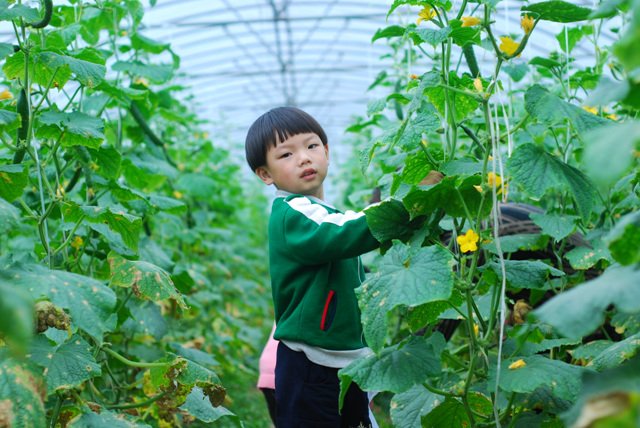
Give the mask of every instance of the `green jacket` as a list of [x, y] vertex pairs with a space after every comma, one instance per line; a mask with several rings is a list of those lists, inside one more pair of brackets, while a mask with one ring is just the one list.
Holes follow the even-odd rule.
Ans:
[[359, 256], [378, 247], [379, 243], [370, 233], [364, 213], [348, 211], [344, 214], [319, 199], [280, 191], [273, 203], [269, 226], [269, 246], [270, 268], [276, 323], [275, 339], [292, 341], [331, 350], [353, 350], [365, 347], [360, 314], [354, 289], [359, 286], [364, 278], [364, 271]]

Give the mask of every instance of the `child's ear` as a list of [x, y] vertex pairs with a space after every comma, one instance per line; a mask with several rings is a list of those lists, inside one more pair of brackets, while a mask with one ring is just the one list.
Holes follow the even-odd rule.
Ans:
[[268, 170], [265, 166], [261, 166], [255, 170], [255, 174], [267, 185], [269, 185], [273, 184], [273, 180]]
[[325, 144], [324, 147], [328, 161], [330, 161], [329, 154], [329, 148], [328, 144]]

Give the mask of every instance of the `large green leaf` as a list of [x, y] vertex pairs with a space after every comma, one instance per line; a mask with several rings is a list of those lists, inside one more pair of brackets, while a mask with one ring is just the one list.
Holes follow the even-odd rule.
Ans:
[[15, 207], [3, 199], [0, 198], [0, 234], [4, 234], [8, 232], [17, 228], [20, 223], [20, 211]]
[[96, 338], [101, 339], [105, 331], [109, 331], [112, 327], [109, 320], [116, 303], [115, 293], [101, 282], [92, 278], [72, 273], [52, 270], [40, 265], [15, 263], [6, 269], [0, 271], [0, 280], [4, 281], [12, 286], [22, 288], [28, 291], [33, 299], [38, 299], [46, 295], [54, 305], [67, 310], [74, 323], [84, 331]]
[[34, 329], [33, 310], [33, 302], [27, 292], [21, 288], [13, 287], [8, 283], [0, 282], [0, 334], [4, 339], [12, 348], [20, 353], [24, 353], [28, 341], [31, 337]]
[[529, 12], [532, 17], [554, 22], [566, 23], [587, 20], [592, 12], [592, 10], [587, 8], [576, 5], [568, 2], [556, 0], [541, 2], [525, 6], [520, 9], [524, 12]]
[[[519, 358], [502, 359], [499, 386], [503, 391], [525, 393], [531, 392], [544, 385], [552, 389], [553, 395], [573, 402], [577, 398], [579, 390], [580, 376], [586, 369], [580, 366], [572, 365], [559, 360], [554, 360], [538, 355], [521, 358], [526, 365], [512, 369], [507, 368]], [[497, 365], [490, 365], [488, 383], [495, 385], [497, 369]]]
[[[35, 56], [30, 56], [29, 61], [29, 70], [33, 70], [33, 82], [45, 87], [49, 86], [50, 81], [56, 88], [63, 88], [71, 76], [71, 70], [65, 66], [58, 69], [57, 71], [46, 66], [38, 66], [35, 60]], [[23, 77], [25, 69], [25, 59], [23, 51], [19, 51], [7, 57], [5, 63], [2, 68], [6, 76], [10, 80]]]
[[588, 177], [581, 171], [565, 163], [535, 144], [525, 144], [517, 147], [507, 164], [508, 171], [516, 182], [531, 196], [537, 199], [542, 197], [548, 190], [560, 187], [566, 188], [575, 200], [580, 215], [584, 223], [588, 224], [596, 191], [595, 187]]
[[635, 355], [640, 347], [640, 333], [629, 337], [619, 342], [612, 344], [611, 346], [604, 350], [589, 363], [588, 366], [600, 371], [608, 370], [614, 368]]
[[564, 214], [550, 214], [546, 213], [542, 214], [536, 213], [531, 213], [530, 216], [531, 220], [542, 229], [543, 233], [552, 237], [554, 240], [559, 241], [563, 239], [575, 231], [576, 226], [576, 222], [580, 217]]
[[110, 146], [106, 147], [102, 146], [97, 149], [88, 149], [91, 156], [98, 167], [96, 172], [103, 177], [109, 179], [118, 179], [122, 158], [121, 153], [116, 149]]
[[563, 100], [552, 94], [545, 88], [539, 85], [534, 85], [527, 90], [525, 94], [525, 108], [530, 115], [535, 119], [549, 126], [553, 125], [559, 121], [564, 120], [569, 120], [575, 129], [581, 134], [599, 127], [614, 124], [611, 120], [606, 119], [589, 112], [584, 109]]
[[132, 47], [137, 50], [143, 50], [147, 52], [155, 54], [159, 54], [169, 49], [171, 44], [151, 39], [136, 32], [131, 37]]
[[237, 426], [241, 427], [243, 426], [237, 416], [224, 407], [222, 406], [215, 407], [207, 400], [202, 388], [195, 386], [187, 397], [186, 402], [179, 409], [186, 410], [191, 415], [201, 421], [208, 423], [214, 422], [222, 417], [224, 417], [232, 422]]
[[142, 222], [140, 218], [127, 214], [123, 212], [115, 213], [108, 207], [80, 206], [72, 202], [68, 202], [62, 210], [67, 222], [78, 222], [84, 215], [84, 220], [91, 223], [107, 224], [111, 230], [119, 234], [127, 247], [134, 251], [138, 251], [138, 243]]
[[441, 402], [443, 397], [435, 394], [429, 391], [422, 385], [416, 385], [407, 391], [394, 395], [391, 402], [390, 411], [391, 418], [395, 426], [409, 428], [420, 426], [422, 417], [428, 413], [433, 409]]
[[[422, 419], [422, 427], [465, 427], [471, 425], [465, 406], [460, 400], [451, 397], [447, 397], [442, 404], [439, 405], [425, 416]], [[488, 416], [492, 413], [492, 405], [489, 399], [477, 392], [468, 395], [467, 399], [471, 407], [476, 414]]]
[[607, 307], [612, 304], [620, 311], [628, 313], [634, 313], [640, 311], [640, 269], [636, 266], [609, 267], [601, 276], [593, 280], [586, 282], [552, 298], [535, 311], [535, 315], [541, 322], [552, 325], [562, 334], [568, 337], [582, 337], [590, 333], [598, 327], [603, 321]]
[[60, 344], [52, 344], [46, 336], [39, 334], [34, 342], [29, 352], [29, 358], [37, 364], [45, 368], [44, 375], [47, 385], [47, 394], [52, 394], [56, 391], [80, 387], [86, 380], [102, 375], [100, 366], [95, 361], [91, 346], [79, 335], [75, 334], [67, 342]]
[[29, 177], [26, 165], [0, 165], [0, 197], [8, 202], [12, 202], [16, 199], [22, 196], [24, 188], [27, 186]]
[[369, 165], [374, 153], [376, 147], [383, 146], [390, 144], [394, 141], [400, 128], [400, 125], [393, 125], [388, 127], [380, 134], [373, 137], [360, 152], [359, 159], [362, 173], [364, 174]]
[[19, 114], [13, 111], [5, 110], [0, 108], [0, 131], [10, 131], [19, 127], [21, 122], [20, 119], [21, 119]]
[[420, 39], [425, 42], [435, 47], [446, 40], [449, 36], [452, 31], [452, 28], [448, 26], [442, 28], [436, 29], [425, 28], [417, 29], [417, 28], [412, 30], [412, 33], [417, 34]]
[[[458, 121], [462, 120], [479, 107], [479, 103], [473, 98], [464, 94], [447, 90], [451, 101], [455, 103], [455, 116]], [[425, 88], [425, 93], [430, 101], [437, 109], [440, 114], [444, 117], [446, 114], [446, 103], [445, 90], [441, 87]], [[473, 79], [467, 75], [459, 77], [453, 71], [449, 75], [449, 80], [448, 85], [461, 90], [468, 90], [472, 92], [476, 91], [474, 86]], [[477, 31], [472, 29], [472, 32]]]
[[0, 0], [0, 21], [10, 21], [22, 17], [28, 22], [40, 20], [40, 15], [37, 9], [32, 8], [25, 6], [21, 4], [12, 4], [12, 2], [4, 0]]
[[[41, 388], [41, 380], [37, 379], [26, 367], [26, 361], [11, 360], [0, 354], [0, 420], [7, 421], [7, 427], [19, 426], [23, 428], [41, 428], [47, 426]], [[12, 421], [20, 421], [13, 425]]]
[[435, 113], [428, 111], [424, 111], [417, 114], [415, 118], [408, 118], [409, 123], [397, 140], [397, 143], [406, 151], [410, 151], [418, 147], [422, 144], [422, 134], [434, 131], [441, 127], [441, 121]]
[[405, 27], [398, 25], [393, 25], [385, 28], [379, 28], [374, 35], [371, 41], [372, 43], [381, 38], [399, 37], [404, 35], [406, 31]]
[[83, 51], [77, 54], [78, 58], [73, 57], [52, 52], [43, 52], [37, 55], [38, 64], [42, 64], [49, 69], [54, 70], [59, 67], [68, 66], [71, 71], [76, 77], [81, 84], [90, 88], [95, 88], [104, 80], [106, 72], [106, 67], [102, 64], [85, 60], [80, 58], [90, 58], [94, 61], [105, 61], [101, 58], [96, 60], [94, 55], [83, 54]]
[[446, 344], [443, 335], [437, 332], [426, 340], [421, 336], [412, 335], [409, 339], [396, 345], [384, 349], [379, 354], [371, 354], [353, 362], [338, 372], [341, 382], [341, 391], [340, 400], [341, 404], [348, 389], [352, 382], [356, 382], [363, 391], [389, 391], [397, 393], [406, 391], [415, 385], [419, 385], [429, 377], [438, 376], [441, 372], [442, 368], [440, 356]]
[[[555, 276], [565, 276], [563, 272], [548, 265], [539, 260], [504, 260], [505, 269], [507, 281], [512, 287], [517, 288], [541, 289], [545, 286], [547, 277], [551, 274]], [[500, 263], [491, 260], [488, 267], [494, 271], [499, 279], [502, 280], [502, 271]]]
[[124, 415], [117, 414], [109, 411], [104, 408], [101, 408], [99, 413], [93, 412], [89, 406], [83, 403], [82, 406], [82, 412], [69, 423], [68, 427], [71, 428], [145, 428], [151, 428], [151, 426], [146, 424], [129, 421]]
[[593, 248], [586, 246], [577, 247], [564, 254], [564, 258], [568, 260], [573, 268], [579, 270], [585, 270], [590, 268], [597, 264], [601, 259], [612, 261], [611, 255], [604, 242], [598, 239], [590, 242]]
[[[607, 404], [599, 402], [600, 399], [612, 396], [621, 396], [627, 398], [628, 392], [640, 393], [640, 378], [637, 373], [640, 373], [640, 356], [637, 356], [626, 363], [615, 368], [604, 372], [585, 372], [582, 377], [579, 389], [580, 395], [574, 406], [566, 413], [561, 416], [567, 426], [575, 426], [575, 423], [581, 415], [586, 410], [585, 407]], [[631, 427], [635, 425], [631, 423], [628, 425], [605, 425], [608, 427], [619, 427], [626, 426]]]
[[640, 146], [640, 123], [632, 121], [621, 124], [615, 124], [594, 130], [585, 135], [585, 149], [584, 164], [591, 177], [599, 183], [612, 184], [621, 178], [635, 164], [635, 158], [629, 154], [636, 148]]
[[111, 284], [127, 288], [131, 288], [137, 297], [154, 301], [159, 301], [167, 299], [173, 299], [182, 309], [188, 309], [181, 294], [174, 286], [169, 274], [159, 267], [147, 262], [141, 261], [130, 261], [121, 257], [113, 251], [108, 256], [111, 273]]
[[415, 249], [405, 245], [398, 241], [394, 241], [393, 246], [385, 255], [380, 263], [378, 273], [372, 276], [356, 290], [362, 312], [362, 321], [365, 337], [369, 345], [376, 353], [382, 349], [387, 333], [387, 313], [399, 305], [415, 306], [429, 302], [448, 299], [451, 295], [454, 275], [452, 269], [454, 262], [453, 257], [449, 251], [437, 246], [423, 247]]
[[[413, 217], [430, 213], [439, 208], [443, 209], [447, 214], [453, 217], [467, 217], [466, 205], [470, 215], [475, 217], [481, 207], [482, 195], [473, 187], [481, 184], [481, 177], [477, 175], [464, 178], [459, 184], [458, 176], [448, 176], [443, 178], [441, 182], [433, 186], [427, 187], [414, 187], [403, 199], [404, 205], [411, 215]], [[481, 216], [486, 217], [491, 212], [492, 206], [492, 200], [486, 197], [482, 206]]]
[[392, 239], [407, 240], [417, 230], [421, 227], [423, 221], [419, 218], [410, 219], [409, 214], [401, 202], [395, 199], [390, 199], [379, 204], [368, 208], [364, 211], [367, 219], [367, 223], [374, 237], [381, 242], [384, 242]]
[[44, 126], [39, 127], [37, 131], [36, 136], [40, 138], [46, 138], [59, 139], [62, 133], [61, 141], [63, 145], [69, 146], [78, 145], [88, 146], [95, 149], [98, 149], [105, 137], [103, 133], [104, 127], [103, 119], [75, 111], [71, 113], [66, 113], [50, 111], [42, 114], [39, 119]]
[[640, 262], [640, 211], [624, 215], [611, 231], [606, 238], [607, 244], [612, 255], [615, 260], [624, 265], [629, 265]]
[[141, 304], [137, 302], [128, 303], [127, 306], [131, 313], [132, 318], [128, 318], [122, 325], [122, 328], [130, 334], [137, 334], [146, 337], [153, 337], [154, 340], [159, 341], [169, 332], [169, 326], [165, 318], [163, 317], [159, 306], [150, 301], [146, 301]]
[[111, 68], [116, 71], [121, 71], [129, 73], [133, 76], [137, 76], [146, 78], [156, 83], [163, 83], [168, 81], [173, 75], [173, 66], [165, 64], [161, 65], [145, 64], [138, 61], [132, 61], [128, 62], [118, 61]]

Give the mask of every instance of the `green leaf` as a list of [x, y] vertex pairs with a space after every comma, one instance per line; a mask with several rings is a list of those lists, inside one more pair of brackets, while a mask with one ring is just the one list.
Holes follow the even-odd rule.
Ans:
[[[106, 67], [102, 64], [91, 62], [73, 57], [52, 52], [42, 52], [36, 56], [37, 63], [43, 65], [53, 71], [59, 67], [68, 66], [71, 72], [75, 75], [77, 80], [83, 85], [89, 88], [95, 88], [104, 80], [106, 72]], [[77, 55], [81, 56], [82, 52]]]
[[[581, 366], [571, 365], [559, 360], [554, 360], [538, 355], [521, 358], [526, 365], [515, 369], [507, 368], [520, 358], [503, 359], [500, 373], [499, 386], [503, 391], [508, 392], [529, 393], [543, 385], [551, 388], [553, 395], [573, 402], [577, 399], [581, 374], [587, 370]], [[495, 385], [496, 379], [497, 365], [490, 365], [488, 383]]]
[[132, 288], [135, 295], [140, 298], [155, 301], [159, 301], [167, 299], [172, 299], [183, 309], [188, 309], [181, 294], [175, 288], [168, 273], [162, 269], [150, 263], [142, 261], [131, 261], [127, 260], [113, 252], [110, 252], [108, 257], [111, 273], [111, 284], [127, 288]]
[[0, 199], [0, 234], [4, 234], [8, 232], [17, 228], [20, 223], [20, 211], [15, 207], [3, 199]]
[[548, 190], [562, 187], [567, 189], [575, 201], [580, 215], [584, 223], [588, 225], [596, 191], [595, 187], [588, 177], [581, 171], [567, 164], [535, 144], [523, 144], [516, 149], [507, 163], [508, 171], [516, 182], [523, 188], [526, 193], [537, 199], [541, 198]]
[[397, 140], [397, 143], [407, 151], [410, 151], [418, 147], [422, 144], [422, 134], [434, 131], [441, 127], [441, 122], [435, 113], [428, 111], [422, 111], [414, 119], [408, 118], [409, 123]]
[[[629, 398], [628, 392], [640, 392], [640, 378], [637, 376], [640, 371], [640, 357], [636, 356], [627, 363], [610, 370], [601, 373], [588, 371], [584, 373], [579, 387], [580, 395], [574, 406], [566, 413], [561, 416], [567, 426], [576, 426], [575, 422], [585, 414], [587, 408], [604, 404], [606, 409], [606, 400], [603, 404], [602, 400], [614, 396], [621, 396], [626, 402]], [[596, 420], [596, 425], [604, 427], [621, 427], [626, 426], [630, 427], [634, 426], [635, 422], [629, 422], [629, 424], [619, 424], [601, 425]], [[633, 409], [633, 403], [628, 403], [631, 408]], [[622, 409], [615, 413], [619, 414]]]
[[[555, 276], [565, 276], [563, 272], [548, 265], [539, 260], [504, 260], [506, 276], [508, 283], [515, 288], [543, 289], [545, 285], [547, 277], [551, 274]], [[500, 263], [491, 260], [488, 265], [496, 274], [500, 281], [502, 280], [502, 271]]]
[[[528, 251], [540, 249], [546, 247], [546, 240], [542, 246], [539, 241], [542, 241], [540, 234], [523, 234], [521, 235], [511, 235], [499, 237], [500, 246], [503, 253], [513, 253], [522, 250]], [[483, 248], [494, 254], [498, 254], [497, 247], [495, 241], [487, 244], [483, 244]]]
[[20, 126], [20, 115], [15, 112], [2, 109], [0, 109], [0, 131], [10, 131]]
[[598, 261], [603, 259], [612, 261], [610, 252], [603, 241], [595, 240], [590, 243], [593, 247], [593, 248], [585, 246], [577, 247], [564, 254], [564, 258], [568, 260], [573, 268], [577, 270], [585, 270], [593, 267]]
[[528, 5], [521, 8], [521, 12], [530, 12], [531, 16], [544, 20], [555, 22], [567, 23], [588, 20], [592, 10], [567, 2], [555, 0]]
[[143, 423], [139, 423], [130, 421], [125, 418], [129, 415], [113, 413], [107, 410], [104, 407], [100, 408], [100, 413], [96, 413], [91, 410], [87, 404], [83, 403], [82, 406], [82, 413], [72, 420], [68, 426], [70, 428], [84, 428], [88, 427], [95, 428], [151, 428], [151, 426]]
[[367, 223], [374, 237], [381, 242], [384, 242], [393, 239], [407, 240], [417, 230], [421, 227], [423, 220], [419, 218], [410, 219], [409, 214], [401, 202], [395, 199], [390, 199], [379, 204], [369, 207], [364, 211], [367, 219]]
[[564, 214], [551, 214], [547, 213], [543, 214], [533, 213], [529, 215], [532, 221], [541, 228], [543, 233], [552, 237], [556, 241], [560, 241], [574, 232], [576, 227], [576, 222], [580, 217]]
[[60, 345], [52, 345], [44, 334], [39, 334], [30, 350], [30, 360], [45, 368], [45, 377], [47, 384], [47, 391], [49, 395], [59, 390], [65, 390], [79, 387], [87, 380], [102, 374], [100, 366], [95, 361], [91, 346], [78, 334], [73, 335], [68, 341]]
[[601, 126], [610, 125], [614, 123], [613, 121], [600, 117], [589, 112], [584, 109], [563, 100], [552, 94], [546, 89], [539, 85], [534, 85], [528, 89], [525, 95], [525, 108], [531, 117], [550, 126], [559, 121], [568, 119], [576, 130], [581, 134]]
[[144, 100], [149, 96], [149, 91], [145, 90], [115, 86], [110, 85], [107, 81], [103, 81], [96, 89], [112, 97], [124, 102], [128, 104], [133, 100]]
[[67, 222], [78, 222], [84, 215], [84, 220], [90, 223], [102, 223], [107, 224], [112, 231], [118, 233], [127, 247], [134, 251], [138, 251], [138, 244], [139, 236], [142, 225], [142, 221], [140, 218], [127, 214], [123, 212], [115, 213], [108, 207], [80, 206], [72, 202], [64, 203], [63, 213]]
[[420, 39], [425, 42], [435, 47], [446, 40], [452, 32], [452, 28], [448, 26], [443, 28], [435, 29], [416, 29], [412, 30], [412, 33], [417, 34]]
[[155, 54], [159, 54], [169, 49], [171, 44], [155, 40], [144, 36], [137, 32], [131, 36], [132, 47], [136, 50], [142, 50], [151, 53]]
[[464, 176], [478, 174], [482, 172], [483, 164], [474, 159], [465, 157], [465, 158], [456, 159], [448, 162], [441, 165], [440, 170], [442, 173], [448, 176]]
[[[24, 428], [39, 428], [47, 426], [44, 404], [40, 394], [41, 380], [36, 378], [28, 369], [25, 360], [17, 361], [0, 356], [0, 404], [2, 419], [10, 421], [19, 421], [19, 425], [12, 425]], [[8, 424], [7, 427], [13, 426]]]
[[560, 68], [561, 64], [558, 62], [554, 60], [547, 58], [537, 56], [533, 58], [529, 61], [530, 66], [531, 65], [536, 65], [551, 69], [552, 68], [556, 67]]
[[406, 391], [415, 385], [419, 385], [428, 378], [440, 375], [442, 368], [440, 356], [446, 344], [443, 335], [437, 332], [427, 339], [421, 336], [412, 336], [408, 339], [396, 345], [383, 349], [379, 354], [371, 354], [357, 360], [338, 371], [341, 383], [340, 405], [351, 383], [355, 381], [363, 391], [389, 391], [397, 393]]
[[22, 196], [25, 187], [27, 186], [29, 179], [28, 169], [26, 165], [21, 165], [0, 165], [0, 197], [8, 202], [12, 202]]
[[591, 360], [596, 357], [613, 344], [613, 342], [609, 340], [595, 340], [597, 341], [590, 342], [575, 348], [569, 352], [572, 358], [577, 360], [580, 359]]
[[98, 167], [96, 171], [98, 174], [107, 179], [117, 179], [119, 175], [122, 158], [121, 154], [118, 150], [111, 146], [100, 146], [97, 150], [89, 148], [89, 152]]
[[612, 256], [615, 260], [624, 265], [631, 265], [640, 261], [640, 210], [623, 216], [607, 236], [606, 241]]
[[[457, 122], [462, 120], [479, 107], [479, 103], [472, 97], [456, 92], [449, 91], [449, 98], [455, 105], [455, 114]], [[446, 105], [445, 90], [441, 87], [436, 87], [432, 88], [428, 88], [424, 91], [429, 100], [437, 109], [441, 116], [446, 117]], [[459, 78], [454, 71], [449, 74], [449, 85], [461, 90], [465, 90], [476, 91], [473, 85], [473, 79], [466, 74]]]
[[629, 334], [633, 334], [640, 333], [640, 313], [632, 314], [617, 312], [611, 319], [611, 325], [615, 327], [617, 333], [621, 334], [625, 332]]
[[28, 22], [36, 21], [40, 21], [40, 15], [37, 9], [31, 8], [20, 4], [16, 4], [12, 5], [12, 3], [5, 0], [0, 0], [0, 21], [10, 21], [22, 17]]
[[402, 172], [402, 181], [412, 185], [418, 185], [422, 179], [426, 177], [429, 172], [435, 168], [429, 161], [423, 151], [416, 152], [418, 153], [408, 155], [404, 162], [405, 166]]
[[148, 301], [141, 303], [132, 303], [127, 305], [133, 318], [129, 318], [122, 324], [122, 328], [129, 333], [145, 336], [151, 336], [154, 340], [159, 341], [168, 333], [169, 329], [168, 323], [163, 316], [159, 307], [155, 303]]
[[390, 411], [390, 415], [394, 425], [400, 427], [419, 427], [421, 423], [421, 418], [434, 409], [442, 400], [442, 396], [434, 394], [426, 389], [423, 385], [416, 385], [407, 391], [394, 395], [391, 402]]
[[607, 307], [612, 303], [620, 312], [633, 313], [640, 311], [640, 270], [633, 266], [621, 266], [623, 267], [608, 268], [602, 275], [595, 279], [579, 285], [552, 298], [534, 312], [540, 322], [552, 325], [562, 334], [568, 337], [583, 337], [595, 330], [603, 321]]
[[103, 133], [104, 127], [104, 123], [103, 119], [85, 114], [81, 112], [75, 111], [71, 113], [66, 113], [50, 111], [41, 114], [39, 119], [41, 124], [45, 125], [37, 129], [36, 136], [41, 138], [59, 139], [62, 132], [61, 143], [66, 146], [81, 145], [90, 147], [98, 150], [105, 138]]
[[102, 338], [105, 331], [110, 331], [109, 319], [116, 304], [115, 293], [100, 281], [81, 275], [60, 271], [51, 270], [46, 267], [34, 264], [25, 264], [15, 263], [8, 268], [0, 271], [0, 280], [4, 281], [14, 287], [19, 287], [28, 291], [32, 299], [39, 299], [43, 296], [47, 296], [55, 306], [65, 309], [71, 317], [73, 322], [84, 331], [96, 338]]
[[635, 355], [640, 347], [640, 334], [636, 334], [614, 344], [603, 351], [588, 364], [588, 367], [591, 367], [598, 371], [609, 370], [619, 365]]
[[382, 348], [387, 334], [387, 313], [399, 305], [415, 306], [434, 301], [449, 299], [452, 292], [454, 275], [452, 269], [454, 261], [450, 252], [438, 246], [423, 247], [415, 249], [405, 245], [398, 241], [394, 241], [393, 246], [384, 256], [380, 264], [378, 272], [366, 280], [356, 291], [360, 308], [362, 312], [362, 322], [366, 341], [375, 352], [379, 352]]
[[367, 104], [366, 114], [370, 117], [373, 114], [381, 112], [386, 107], [387, 101], [387, 97], [379, 99], [370, 101]]
[[383, 29], [382, 28], [378, 29], [372, 38], [372, 43], [379, 39], [384, 38], [400, 37], [404, 36], [406, 30], [405, 27], [398, 25], [393, 25], [387, 27]]
[[206, 423], [211, 423], [223, 417], [231, 420], [236, 426], [241, 427], [243, 426], [238, 417], [223, 406], [213, 407], [210, 402], [206, 398], [202, 389], [196, 386], [187, 397], [186, 402], [179, 408], [188, 412], [190, 415]]
[[[578, 42], [580, 41], [584, 34], [583, 30], [580, 28], [572, 28], [568, 29], [565, 27], [556, 37], [559, 43], [562, 50], [566, 52], [570, 53]], [[568, 40], [568, 46], [566, 45]]]
[[[413, 187], [409, 193], [403, 198], [403, 203], [413, 218], [417, 216], [427, 214], [432, 212], [439, 208], [443, 209], [447, 214], [453, 217], [468, 217], [464, 208], [466, 206], [470, 214], [476, 216], [480, 207], [482, 196], [474, 187], [481, 184], [481, 176], [475, 175], [466, 178], [457, 186], [458, 176], [446, 176], [437, 185], [429, 186]], [[491, 199], [486, 199], [482, 207], [481, 217], [486, 217], [491, 212], [492, 206]]]
[[463, 47], [470, 44], [476, 44], [480, 45], [480, 41], [481, 27], [462, 27], [463, 21], [455, 19], [451, 19], [449, 22], [451, 29], [450, 36], [456, 45]]
[[[54, 71], [48, 67], [37, 66], [32, 55], [29, 60], [29, 69], [33, 71], [33, 82], [45, 87], [52, 81], [53, 85], [62, 89], [71, 76], [71, 70], [67, 67], [59, 68], [54, 77]], [[20, 51], [7, 57], [2, 69], [9, 80], [12, 80], [24, 76], [25, 62], [24, 53]]]
[[373, 156], [374, 151], [376, 147], [392, 143], [396, 136], [400, 127], [396, 125], [387, 128], [380, 134], [371, 139], [360, 152], [359, 160], [362, 173], [365, 174], [366, 170], [368, 167]]
[[170, 198], [156, 195], [149, 195], [149, 202], [153, 207], [165, 212], [175, 213], [186, 212], [187, 208], [186, 204], [182, 202], [175, 199]]
[[27, 292], [21, 288], [13, 287], [8, 283], [0, 282], [0, 336], [15, 350], [21, 355], [25, 352], [28, 341], [31, 337], [34, 330], [33, 309], [33, 302]]
[[162, 65], [155, 65], [147, 64], [137, 61], [126, 62], [118, 61], [112, 65], [112, 70], [126, 72], [133, 76], [144, 77], [156, 83], [164, 83], [173, 77], [173, 66], [164, 64]]
[[612, 184], [625, 175], [636, 162], [630, 154], [636, 147], [640, 147], [640, 122], [629, 121], [622, 124], [615, 124], [597, 129], [585, 135], [585, 149], [584, 164], [593, 179], [604, 184]]
[[457, 399], [448, 397], [443, 402], [425, 416], [422, 420], [422, 427], [438, 427], [443, 426], [454, 427], [461, 427], [470, 426], [469, 418], [463, 403]]
[[464, 299], [460, 293], [460, 292], [454, 290], [450, 299], [446, 301], [436, 301], [427, 303], [413, 307], [408, 307], [407, 321], [410, 328], [414, 331], [416, 331], [424, 327], [428, 324], [436, 322], [441, 314], [453, 307], [459, 307], [464, 303]]
[[0, 60], [2, 60], [8, 56], [14, 53], [13, 45], [10, 43], [0, 43]]

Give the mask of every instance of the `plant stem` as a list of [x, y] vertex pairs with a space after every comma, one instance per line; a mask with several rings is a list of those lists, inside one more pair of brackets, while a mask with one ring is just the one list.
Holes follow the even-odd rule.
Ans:
[[51, 423], [50, 428], [55, 428], [60, 412], [63, 403], [63, 399], [61, 393], [56, 393], [57, 397], [55, 406], [52, 415]]
[[160, 394], [148, 400], [141, 402], [129, 404], [124, 404], [106, 405], [105, 407], [108, 409], [130, 409], [134, 408], [143, 407], [152, 404], [157, 401], [170, 394], [170, 390]]
[[168, 363], [159, 363], [137, 362], [131, 361], [114, 351], [109, 348], [104, 347], [100, 350], [112, 356], [120, 361], [125, 364], [132, 367], [146, 368], [151, 367], [166, 367]]

